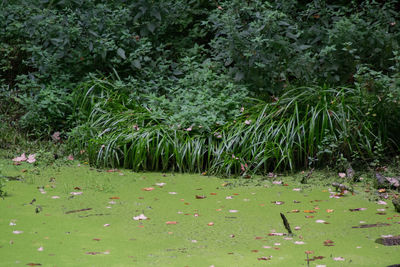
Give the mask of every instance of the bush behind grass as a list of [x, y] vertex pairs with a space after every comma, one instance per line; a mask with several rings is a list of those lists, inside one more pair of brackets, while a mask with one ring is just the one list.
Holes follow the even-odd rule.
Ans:
[[88, 121], [75, 129], [71, 134], [71, 145], [77, 149], [87, 149], [90, 162], [97, 166], [106, 166], [131, 168], [135, 171], [144, 170], [164, 171], [171, 170], [183, 172], [207, 172], [219, 175], [246, 175], [254, 173], [264, 174], [270, 171], [287, 169], [294, 170], [300, 167], [334, 165], [338, 160], [345, 161], [361, 160], [372, 163], [383, 159], [383, 149], [386, 155], [398, 151], [399, 138], [397, 134], [400, 126], [392, 122], [397, 120], [400, 110], [399, 93], [392, 89], [381, 88], [379, 93], [371, 93], [359, 86], [352, 88], [342, 87], [291, 87], [275, 102], [255, 105], [240, 116], [221, 126], [216, 126], [208, 132], [204, 132], [194, 126], [190, 131], [178, 129], [154, 117], [151, 110], [142, 107], [124, 98], [116, 99], [111, 98], [112, 90], [107, 94], [102, 92], [97, 99], [87, 93], [85, 100], [92, 99], [91, 110]]
[[[73, 120], [66, 120], [72, 113], [69, 94], [93, 73], [109, 76], [116, 72], [122, 80], [135, 88], [137, 101], [152, 96], [153, 104], [159, 106], [158, 112], [161, 117], [174, 119], [176, 124], [194, 122], [204, 124], [209, 121], [224, 123], [236, 114], [228, 97], [241, 98], [245, 94], [266, 100], [270, 94], [281, 95], [284, 87], [290, 84], [304, 85], [328, 83], [335, 86], [354, 86], [354, 77], [360, 68], [367, 65], [370, 70], [390, 76], [396, 73], [392, 60], [399, 54], [400, 30], [398, 1], [336, 1], [334, 5], [326, 1], [315, 1], [311, 2], [279, 0], [273, 1], [254, 0], [245, 2], [236, 0], [222, 1], [145, 0], [135, 1], [117, 0], [113, 1], [81, 0], [68, 1], [16, 0], [2, 0], [0, 4], [0, 85], [0, 113], [6, 112], [20, 129], [40, 139], [56, 131], [68, 130], [75, 125]], [[202, 110], [188, 109], [185, 114], [176, 112], [182, 105], [181, 94], [197, 95], [195, 101], [209, 102], [209, 107], [227, 103], [224, 112], [225, 118], [208, 117], [204, 120]], [[199, 83], [204, 78], [210, 87], [215, 76], [217, 87], [224, 89], [226, 83], [237, 91], [229, 96], [224, 92], [218, 95]], [[210, 62], [208, 69], [202, 65], [206, 59]], [[190, 85], [191, 76], [196, 81]]]

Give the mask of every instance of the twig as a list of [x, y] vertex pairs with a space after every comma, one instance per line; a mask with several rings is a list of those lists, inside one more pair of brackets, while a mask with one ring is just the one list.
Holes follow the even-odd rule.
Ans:
[[287, 219], [284, 214], [280, 213], [281, 217], [283, 221], [283, 223], [288, 232], [289, 235], [293, 235], [289, 224]]

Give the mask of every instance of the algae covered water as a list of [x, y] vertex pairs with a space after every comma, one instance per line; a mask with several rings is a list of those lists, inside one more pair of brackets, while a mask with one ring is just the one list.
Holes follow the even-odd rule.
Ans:
[[[399, 246], [384, 246], [374, 241], [381, 236], [399, 235], [400, 231], [400, 217], [389, 202], [370, 202], [359, 194], [337, 195], [330, 186], [310, 187], [301, 185], [289, 177], [244, 182], [240, 179], [224, 179], [199, 175], [151, 173], [134, 173], [128, 170], [97, 170], [76, 162], [70, 166], [39, 168], [24, 164], [17, 166], [2, 160], [2, 174], [19, 179], [6, 182], [7, 197], [0, 200], [0, 266], [213, 266], [258, 266], [262, 265], [287, 266], [352, 266], [384, 266], [400, 263]], [[283, 224], [280, 213], [286, 216], [294, 235], [289, 235]]]

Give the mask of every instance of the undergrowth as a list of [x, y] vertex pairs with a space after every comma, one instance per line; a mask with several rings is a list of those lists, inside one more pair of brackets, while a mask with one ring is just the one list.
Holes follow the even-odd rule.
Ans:
[[140, 104], [114, 91], [112, 86], [103, 85], [96, 93], [93, 87], [87, 88], [86, 93], [77, 96], [82, 109], [89, 117], [71, 132], [70, 145], [77, 151], [86, 149], [90, 163], [99, 166], [106, 166], [130, 168], [136, 171], [143, 170], [193, 172], [206, 172], [218, 175], [239, 175], [264, 174], [274, 170], [283, 170], [332, 165], [341, 160], [344, 164], [354, 161], [377, 164], [385, 157], [398, 150], [399, 137], [395, 134], [400, 131], [400, 126], [392, 122], [399, 113], [398, 94], [392, 88], [389, 92], [381, 91], [377, 94], [372, 94], [359, 85], [354, 88], [340, 87], [296, 87], [287, 89], [281, 97], [274, 102], [255, 105], [247, 110], [242, 110], [242, 115], [223, 125], [217, 125], [205, 133], [201, 128], [177, 129], [153, 114], [152, 110], [143, 108]]

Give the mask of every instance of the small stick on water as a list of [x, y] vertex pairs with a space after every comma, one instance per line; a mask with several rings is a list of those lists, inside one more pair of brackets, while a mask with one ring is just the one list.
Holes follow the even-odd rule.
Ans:
[[291, 237], [293, 234], [291, 230], [290, 226], [287, 219], [284, 214], [280, 213], [281, 217], [283, 221], [283, 223], [288, 232], [288, 233]]
[[73, 210], [65, 212], [65, 214], [69, 214], [79, 212], [85, 211], [92, 210], [92, 208], [83, 208], [85, 209]]

